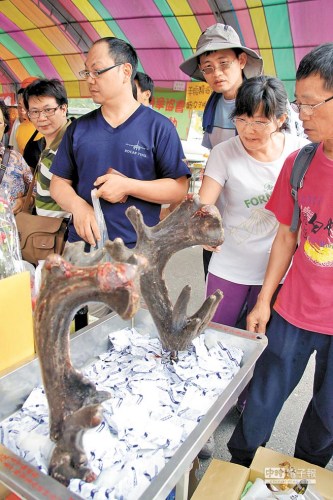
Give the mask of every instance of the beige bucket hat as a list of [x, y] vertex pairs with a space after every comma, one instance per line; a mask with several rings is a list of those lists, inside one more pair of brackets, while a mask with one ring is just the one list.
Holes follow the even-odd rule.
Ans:
[[243, 50], [247, 55], [247, 62], [243, 70], [246, 77], [248, 78], [258, 76], [262, 73], [263, 65], [262, 58], [253, 50], [241, 45], [240, 38], [234, 29], [230, 26], [219, 23], [206, 29], [201, 35], [198, 41], [195, 53], [180, 65], [180, 69], [189, 76], [198, 80], [205, 81], [205, 79], [198, 67], [198, 56], [199, 56], [208, 51], [213, 51], [226, 49], [239, 48]]

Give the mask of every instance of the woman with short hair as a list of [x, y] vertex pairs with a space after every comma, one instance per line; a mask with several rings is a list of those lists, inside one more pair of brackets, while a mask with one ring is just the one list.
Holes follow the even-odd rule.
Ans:
[[266, 76], [258, 76], [244, 81], [238, 91], [235, 103], [235, 108], [231, 116], [236, 128], [238, 135], [214, 147], [208, 160], [200, 193], [201, 203], [217, 204], [222, 194], [224, 198], [224, 208], [222, 213], [225, 241], [219, 249], [215, 249], [209, 267], [206, 292], [207, 296], [219, 289], [223, 292], [224, 296], [213, 318], [215, 322], [235, 327], [237, 319], [246, 303], [249, 312], [255, 304], [262, 285], [272, 243], [278, 227], [278, 223], [274, 215], [265, 208], [283, 164], [288, 155], [306, 144], [308, 140], [285, 132], [287, 116], [287, 94], [283, 84], [279, 79]]

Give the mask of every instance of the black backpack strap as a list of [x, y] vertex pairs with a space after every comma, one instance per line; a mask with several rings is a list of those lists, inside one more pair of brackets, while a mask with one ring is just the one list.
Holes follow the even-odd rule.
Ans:
[[293, 166], [290, 178], [291, 188], [291, 193], [295, 201], [294, 209], [290, 229], [291, 232], [296, 232], [298, 228], [299, 217], [300, 213], [300, 209], [298, 203], [298, 189], [303, 187], [303, 183], [304, 177], [313, 158], [317, 150], [319, 143], [310, 143], [301, 148], [296, 157]]
[[30, 141], [34, 141], [34, 140], [37, 135], [39, 131], [36, 129], [32, 135], [29, 139], [28, 143]]
[[9, 146], [5, 149], [3, 157], [0, 164], [0, 185], [1, 185], [3, 178], [4, 175], [9, 162], [11, 152], [13, 148], [13, 146]]

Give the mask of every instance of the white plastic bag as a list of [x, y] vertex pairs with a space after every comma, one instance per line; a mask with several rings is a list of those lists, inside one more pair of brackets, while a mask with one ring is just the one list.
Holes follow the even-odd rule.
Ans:
[[92, 201], [96, 219], [100, 233], [101, 237], [101, 240], [97, 241], [97, 249], [103, 248], [106, 241], [109, 239], [106, 225], [103, 212], [102, 211], [100, 203], [100, 199], [96, 196], [97, 189], [96, 188], [91, 191], [91, 193]]
[[42, 275], [42, 271], [45, 261], [46, 260], [39, 260], [35, 272], [35, 285], [34, 290], [36, 298], [37, 297], [39, 293], [41, 286]]
[[22, 262], [22, 258], [18, 233], [14, 214], [13, 214], [10, 203], [8, 194], [6, 190], [0, 187], [0, 279], [5, 278], [17, 273], [24, 271], [24, 267]]

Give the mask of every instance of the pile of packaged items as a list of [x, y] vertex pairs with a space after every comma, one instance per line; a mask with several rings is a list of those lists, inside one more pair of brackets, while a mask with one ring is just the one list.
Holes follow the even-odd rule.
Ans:
[[[116, 498], [137, 499], [145, 490], [184, 441], [239, 370], [243, 354], [242, 349], [222, 343], [212, 330], [207, 329], [204, 334], [195, 339], [188, 351], [179, 352], [179, 362], [170, 362], [169, 353], [163, 353], [159, 339], [150, 337], [149, 333], [143, 335], [134, 329], [127, 328], [113, 332], [109, 335], [111, 346], [108, 352], [100, 355], [98, 360], [83, 370], [84, 375], [95, 384], [98, 390], [108, 390], [112, 397], [103, 403], [104, 419], [99, 426], [86, 432], [84, 436], [84, 447], [89, 459], [90, 466], [99, 478], [93, 483], [72, 479], [68, 488], [84, 498]], [[48, 464], [54, 445], [49, 438], [48, 406], [43, 387], [36, 387], [32, 392], [20, 410], [2, 422], [0, 428], [1, 442], [19, 456], [47, 474]]]

